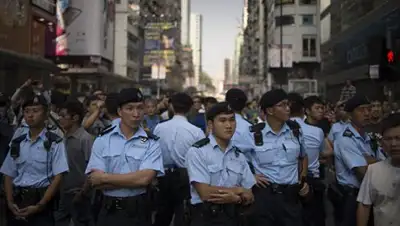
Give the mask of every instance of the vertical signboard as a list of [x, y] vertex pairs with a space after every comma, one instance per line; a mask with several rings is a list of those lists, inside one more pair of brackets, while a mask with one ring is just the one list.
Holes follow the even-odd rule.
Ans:
[[168, 70], [175, 64], [175, 42], [178, 32], [176, 27], [174, 23], [170, 22], [149, 22], [145, 27], [145, 39], [144, 58], [143, 63], [144, 67], [156, 67], [153, 65], [161, 65], [161, 68], [164, 67]]
[[56, 56], [63, 56], [68, 55], [75, 56], [100, 56], [113, 61], [114, 24], [115, 8], [114, 0], [57, 0], [57, 21]]

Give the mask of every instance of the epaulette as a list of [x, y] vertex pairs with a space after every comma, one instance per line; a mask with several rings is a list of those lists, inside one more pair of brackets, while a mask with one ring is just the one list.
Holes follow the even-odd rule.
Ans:
[[266, 124], [263, 122], [259, 123], [253, 125], [249, 127], [251, 133], [252, 132], [260, 131], [264, 129]]
[[145, 129], [145, 131], [147, 135], [147, 137], [140, 137], [143, 138], [147, 138], [145, 139], [149, 138], [148, 139], [156, 140], [156, 141], [160, 139], [161, 138], [155, 135], [149, 131], [146, 131]]
[[99, 136], [102, 136], [107, 134], [111, 132], [116, 126], [112, 125], [110, 125], [106, 127], [99, 133]]
[[343, 132], [343, 136], [348, 137], [353, 137], [354, 135], [354, 134], [351, 130], [347, 129]]
[[291, 130], [292, 130], [294, 136], [297, 137], [300, 135], [300, 124], [293, 120], [289, 120], [287, 121], [286, 122], [286, 123], [290, 129]]
[[46, 135], [48, 140], [51, 142], [59, 143], [64, 140], [63, 139], [63, 138], [59, 136], [55, 133], [49, 131], [47, 132], [48, 134]]
[[160, 121], [159, 123], [163, 123], [168, 121], [171, 120], [170, 117], [169, 119], [165, 119]]
[[24, 139], [26, 139], [27, 134], [23, 134], [15, 138], [10, 142], [16, 144], [17, 144], [21, 143]]
[[243, 119], [251, 125], [255, 124], [254, 123], [247, 119], [243, 117]]
[[191, 146], [193, 147], [200, 148], [206, 145], [210, 142], [210, 140], [207, 136], [206, 138], [204, 138], [198, 141]]

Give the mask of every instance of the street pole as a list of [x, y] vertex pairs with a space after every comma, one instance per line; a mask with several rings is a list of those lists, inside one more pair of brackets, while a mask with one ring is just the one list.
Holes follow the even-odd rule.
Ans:
[[157, 68], [157, 99], [160, 99], [161, 79], [160, 78], [160, 70], [162, 54], [161, 51], [162, 40], [161, 33], [162, 31], [160, 21], [159, 22], [158, 26], [159, 30], [159, 42], [158, 51]]
[[[283, 1], [280, 1], [281, 5], [280, 3], [280, 71], [282, 72], [278, 74], [282, 74], [281, 76], [283, 76], [284, 72], [283, 74], [283, 19], [282, 20], [283, 14]], [[280, 84], [280, 88], [282, 88], [282, 84]]]

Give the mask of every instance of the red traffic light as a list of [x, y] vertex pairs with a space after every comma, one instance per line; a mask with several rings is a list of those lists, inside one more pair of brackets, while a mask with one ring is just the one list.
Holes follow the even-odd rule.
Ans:
[[390, 49], [387, 53], [387, 57], [386, 55], [388, 63], [394, 63], [395, 58], [394, 54], [395, 55], [393, 51], [391, 50]]

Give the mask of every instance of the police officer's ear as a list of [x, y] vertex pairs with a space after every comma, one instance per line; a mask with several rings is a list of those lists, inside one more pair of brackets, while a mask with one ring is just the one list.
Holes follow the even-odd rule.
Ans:
[[274, 110], [273, 107], [269, 107], [271, 108], [267, 108], [263, 111], [265, 112], [265, 116], [270, 116], [274, 114]]
[[207, 130], [211, 132], [213, 129], [213, 120], [207, 120]]
[[117, 113], [119, 117], [123, 117], [121, 115], [121, 107], [118, 107], [117, 109]]

